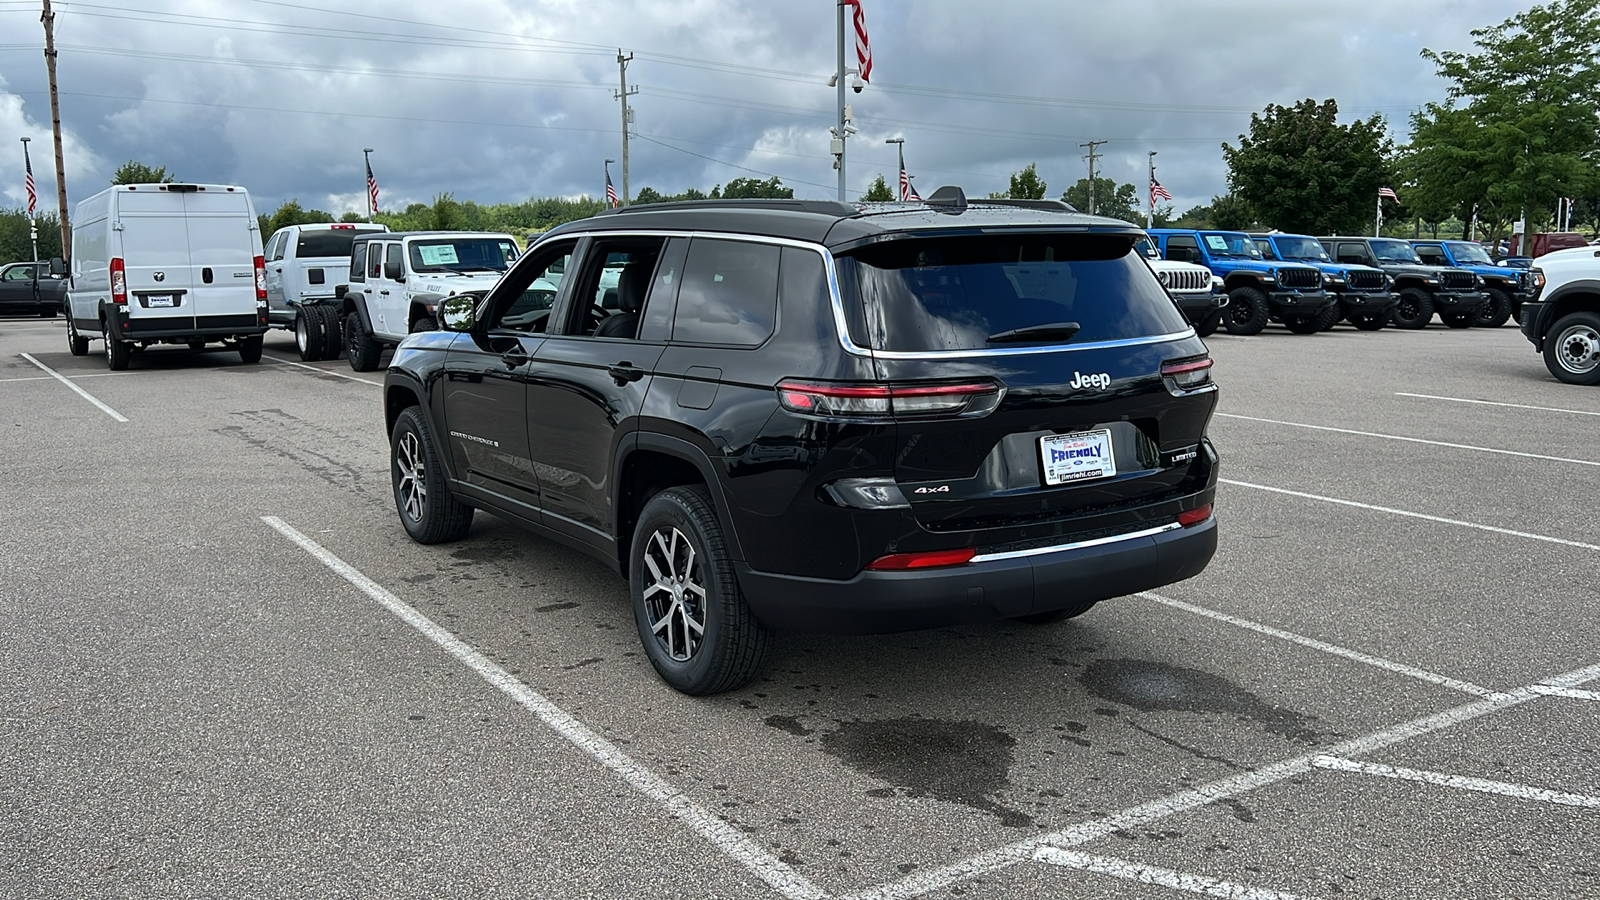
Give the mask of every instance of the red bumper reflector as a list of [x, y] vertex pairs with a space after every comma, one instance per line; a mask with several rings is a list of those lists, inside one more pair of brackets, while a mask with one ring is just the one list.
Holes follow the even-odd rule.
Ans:
[[1194, 509], [1180, 512], [1177, 517], [1179, 524], [1185, 527], [1190, 527], [1201, 523], [1210, 518], [1213, 511], [1213, 504], [1207, 504]]
[[977, 554], [974, 548], [957, 549], [887, 555], [872, 562], [865, 568], [872, 571], [890, 571], [962, 565], [971, 560]]

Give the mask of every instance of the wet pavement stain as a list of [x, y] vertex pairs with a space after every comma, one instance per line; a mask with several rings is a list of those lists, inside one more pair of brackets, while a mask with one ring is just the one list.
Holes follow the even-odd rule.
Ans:
[[788, 716], [774, 715], [766, 718], [763, 722], [770, 727], [776, 728], [796, 736], [807, 736], [813, 733], [813, 729], [803, 726], [796, 717]]
[[1266, 703], [1257, 696], [1214, 674], [1151, 661], [1127, 659], [1093, 661], [1079, 678], [1080, 683], [1097, 697], [1145, 711], [1175, 711], [1232, 714], [1242, 720], [1257, 723], [1270, 732], [1301, 743], [1314, 744], [1323, 736], [1309, 725], [1310, 717]]
[[[889, 720], [846, 722], [820, 738], [824, 750], [859, 771], [894, 785], [910, 797], [929, 797], [946, 802], [957, 803], [995, 815], [1004, 827], [1026, 827], [1034, 823], [1030, 816], [1000, 804], [992, 798], [1009, 785], [1007, 774], [1012, 762], [1016, 740], [997, 727], [973, 721], [954, 722], [909, 717]], [[867, 794], [878, 797], [890, 793], [877, 788]]]

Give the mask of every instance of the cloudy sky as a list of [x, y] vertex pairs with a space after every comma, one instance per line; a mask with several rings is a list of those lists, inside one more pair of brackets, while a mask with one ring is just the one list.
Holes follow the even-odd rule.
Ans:
[[[165, 167], [185, 181], [243, 184], [264, 212], [289, 199], [334, 212], [364, 208], [362, 148], [370, 146], [385, 209], [445, 193], [486, 203], [603, 193], [603, 159], [620, 159], [617, 50], [634, 53], [628, 83], [636, 86], [630, 185], [671, 193], [745, 177], [778, 176], [802, 197], [834, 197], [838, 186], [827, 145], [836, 94], [824, 84], [835, 65], [835, 0], [430, 0], [57, 0], [56, 41], [70, 203], [105, 187], [115, 167], [130, 158]], [[1005, 188], [1009, 174], [1034, 161], [1054, 196], [1087, 173], [1080, 142], [1103, 139], [1101, 174], [1143, 186], [1147, 151], [1157, 150], [1158, 175], [1181, 211], [1226, 189], [1220, 143], [1235, 140], [1264, 105], [1335, 97], [1346, 120], [1382, 113], [1401, 142], [1412, 110], [1445, 94], [1420, 49], [1470, 49], [1470, 32], [1530, 7], [1528, 0], [985, 0], [863, 0], [874, 59], [871, 85], [851, 98], [859, 134], [851, 139], [847, 174], [852, 200], [880, 173], [895, 178], [894, 137], [904, 137], [907, 165], [923, 194], [956, 183], [974, 195]], [[0, 0], [0, 207], [23, 204], [20, 136], [30, 136], [42, 208], [55, 208], [49, 110], [38, 0]]]

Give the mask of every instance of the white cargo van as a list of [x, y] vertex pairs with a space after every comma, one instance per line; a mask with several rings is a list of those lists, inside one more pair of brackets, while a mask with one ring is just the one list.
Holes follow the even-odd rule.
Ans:
[[256, 214], [246, 189], [237, 186], [184, 184], [117, 185], [79, 203], [75, 213], [71, 275], [66, 306], [69, 345], [73, 355], [86, 355], [89, 340], [102, 337], [111, 370], [126, 369], [132, 351], [163, 343], [186, 344], [195, 350], [215, 341], [237, 350], [245, 363], [259, 362], [268, 321], [262, 246]]
[[361, 223], [318, 223], [285, 226], [276, 230], [266, 242], [265, 251], [269, 326], [294, 330], [298, 350], [303, 360], [337, 359], [342, 349], [339, 303], [335, 290], [336, 284], [344, 284], [350, 265], [352, 244], [357, 236], [388, 232], [386, 225]]

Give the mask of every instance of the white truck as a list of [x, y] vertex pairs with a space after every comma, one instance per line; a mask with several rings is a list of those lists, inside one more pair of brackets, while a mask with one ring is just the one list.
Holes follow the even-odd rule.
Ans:
[[1578, 385], [1600, 385], [1600, 249], [1589, 246], [1551, 252], [1536, 258], [1531, 268], [1533, 299], [1522, 302], [1519, 321], [1522, 332], [1543, 356], [1549, 372], [1561, 382]]
[[266, 280], [269, 325], [274, 328], [294, 330], [299, 357], [307, 361], [338, 358], [343, 346], [340, 330], [339, 302], [335, 292], [336, 285], [344, 282], [349, 267], [352, 246], [357, 236], [389, 232], [383, 224], [349, 223], [318, 223], [285, 226], [274, 232], [265, 244]]
[[75, 209], [69, 286], [65, 307], [69, 349], [73, 355], [86, 355], [90, 339], [102, 339], [110, 369], [127, 369], [132, 353], [157, 344], [185, 344], [198, 351], [214, 341], [236, 350], [246, 364], [260, 361], [263, 335], [268, 327], [263, 251], [256, 214], [246, 189], [231, 185], [170, 183], [117, 185], [81, 201]]
[[340, 303], [344, 347], [354, 371], [371, 371], [377, 369], [383, 349], [398, 345], [409, 333], [437, 328], [437, 303], [447, 296], [493, 287], [517, 256], [517, 244], [509, 234], [474, 232], [412, 232], [357, 236], [352, 246], [348, 284], [335, 287]]
[[1222, 289], [1222, 279], [1215, 277], [1209, 268], [1196, 264], [1164, 259], [1148, 237], [1136, 244], [1136, 251], [1143, 257], [1201, 337], [1212, 335], [1221, 323], [1222, 309], [1228, 304], [1228, 296]]

